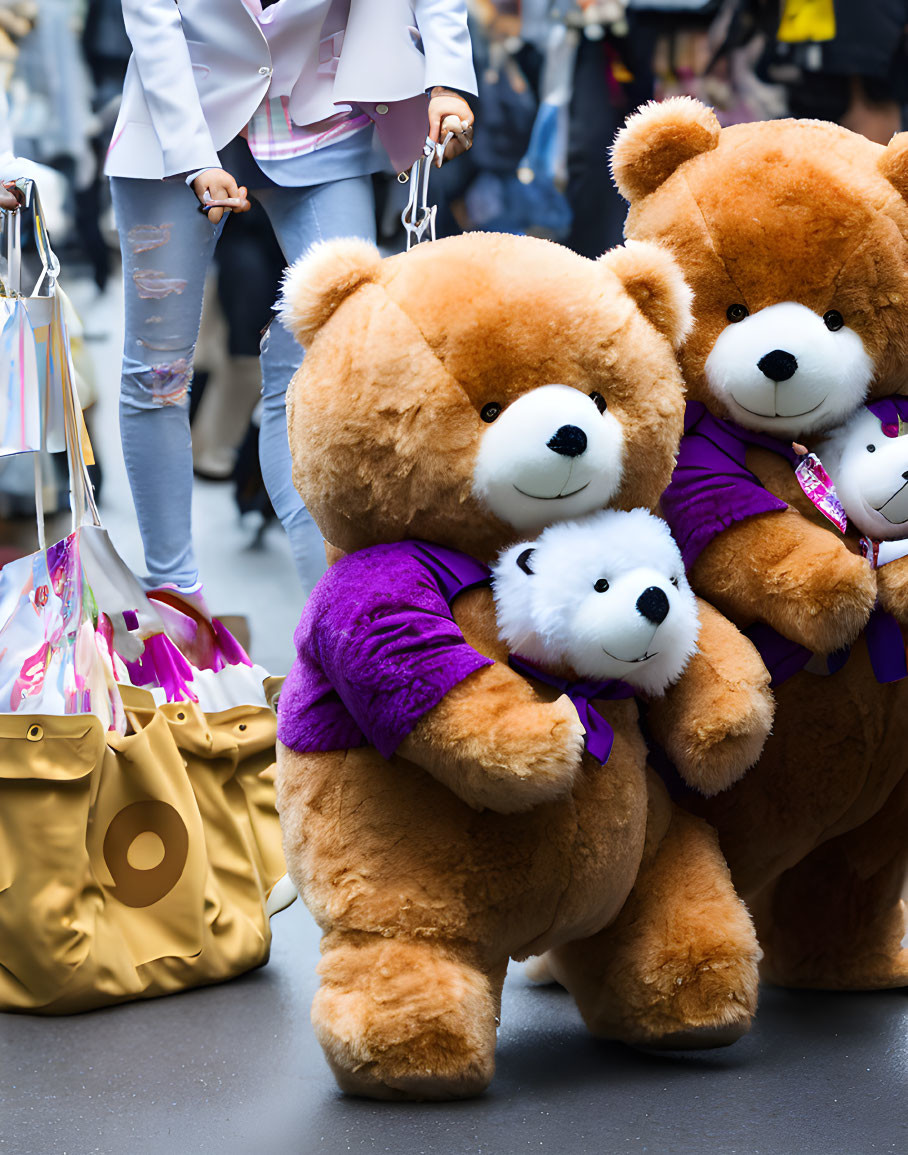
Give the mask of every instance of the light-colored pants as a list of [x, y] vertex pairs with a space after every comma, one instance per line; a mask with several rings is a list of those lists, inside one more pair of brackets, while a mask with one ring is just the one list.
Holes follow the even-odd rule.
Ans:
[[[198, 337], [206, 275], [224, 221], [214, 226], [199, 210], [195, 194], [182, 181], [111, 178], [112, 196], [121, 245], [125, 288], [125, 336], [120, 405], [121, 439], [151, 586], [171, 582], [191, 588], [199, 578], [192, 542], [191, 505], [193, 473], [189, 418], [192, 363]], [[273, 321], [262, 347], [263, 409], [260, 443], [262, 472], [271, 501], [289, 537], [296, 565], [304, 584], [310, 585], [313, 566], [322, 567], [320, 538], [292, 482], [285, 407], [286, 388], [302, 360], [302, 348], [278, 320]], [[365, 176], [300, 188], [271, 187], [250, 190], [266, 210], [287, 263], [292, 263], [317, 241], [345, 236], [374, 240], [375, 226], [371, 179]]]

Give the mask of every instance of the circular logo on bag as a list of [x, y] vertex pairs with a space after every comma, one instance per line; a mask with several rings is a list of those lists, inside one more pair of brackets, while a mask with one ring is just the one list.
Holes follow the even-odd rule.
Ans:
[[140, 801], [128, 805], [119, 811], [109, 825], [103, 844], [104, 858], [115, 884], [108, 891], [126, 906], [143, 909], [158, 902], [170, 892], [181, 878], [188, 855], [189, 839], [186, 827], [175, 807], [160, 801]]
[[45, 607], [49, 599], [49, 590], [47, 585], [39, 585], [35, 591], [35, 595], [34, 599], [36, 604], [40, 607]]

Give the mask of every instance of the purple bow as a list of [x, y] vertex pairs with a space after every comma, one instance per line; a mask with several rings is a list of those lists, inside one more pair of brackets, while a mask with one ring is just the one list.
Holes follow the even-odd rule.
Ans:
[[511, 667], [517, 672], [538, 680], [566, 694], [574, 704], [585, 731], [585, 741], [588, 752], [603, 765], [607, 763], [613, 746], [614, 732], [607, 720], [591, 706], [594, 700], [621, 700], [634, 697], [636, 692], [630, 685], [618, 678], [600, 682], [590, 681], [571, 681], [553, 676], [525, 659], [512, 654], [508, 660]]
[[894, 395], [868, 404], [866, 408], [877, 417], [881, 424], [883, 433], [888, 437], [896, 437], [898, 434], [900, 418], [902, 422], [908, 421], [908, 397], [898, 395]]

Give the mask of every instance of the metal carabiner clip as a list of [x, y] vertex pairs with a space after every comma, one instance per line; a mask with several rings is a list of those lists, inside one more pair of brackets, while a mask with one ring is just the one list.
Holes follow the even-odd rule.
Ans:
[[401, 221], [406, 232], [408, 252], [415, 245], [425, 241], [434, 241], [436, 237], [435, 227], [437, 208], [435, 204], [430, 205], [428, 199], [428, 190], [432, 164], [438, 164], [453, 133], [448, 133], [444, 141], [437, 144], [427, 137], [421, 155], [411, 168], [408, 179], [410, 187], [408, 201], [401, 215]]

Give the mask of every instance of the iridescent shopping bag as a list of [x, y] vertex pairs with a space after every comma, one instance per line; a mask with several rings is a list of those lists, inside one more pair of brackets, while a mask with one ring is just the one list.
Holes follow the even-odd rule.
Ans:
[[[17, 212], [3, 214], [6, 262], [5, 275], [0, 282], [0, 455], [44, 449], [50, 452], [61, 452], [65, 449], [63, 376], [68, 367], [68, 350], [64, 348], [65, 337], [61, 293], [57, 284], [60, 265], [49, 244], [38, 190], [31, 180], [16, 182], [24, 206]], [[23, 256], [22, 215], [26, 214], [34, 232], [35, 256], [30, 262]]]

